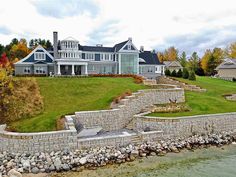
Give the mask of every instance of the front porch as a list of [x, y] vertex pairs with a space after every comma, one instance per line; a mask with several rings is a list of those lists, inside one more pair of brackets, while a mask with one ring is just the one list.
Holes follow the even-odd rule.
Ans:
[[56, 75], [73, 75], [71, 76], [78, 75], [88, 75], [88, 63], [84, 62], [57, 62], [56, 67], [57, 68], [55, 68], [57, 72], [56, 71]]

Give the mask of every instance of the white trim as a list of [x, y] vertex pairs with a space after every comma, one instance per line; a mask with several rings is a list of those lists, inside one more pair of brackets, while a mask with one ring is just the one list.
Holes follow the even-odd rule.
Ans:
[[[53, 56], [40, 45], [38, 45], [33, 51], [24, 58], [14, 64], [21, 64], [22, 63], [30, 57], [39, 49], [43, 50], [45, 53], [46, 54], [54, 61], [54, 60]], [[34, 62], [30, 62], [28, 63], [32, 63]]]
[[[139, 54], [139, 51], [135, 46], [132, 41], [128, 40], [130, 41], [127, 41], [126, 45], [125, 43], [124, 46], [117, 52], [131, 52], [135, 53], [138, 52]], [[124, 48], [129, 44], [133, 46], [135, 50], [124, 50]]]

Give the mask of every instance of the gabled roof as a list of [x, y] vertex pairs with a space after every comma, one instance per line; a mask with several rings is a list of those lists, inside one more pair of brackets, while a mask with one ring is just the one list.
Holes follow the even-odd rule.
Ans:
[[123, 42], [117, 44], [113, 47], [115, 52], [117, 52], [130, 40], [127, 40]]
[[223, 69], [236, 69], [236, 59], [225, 59], [225, 61], [220, 64], [216, 69], [216, 70]]
[[159, 60], [157, 54], [150, 51], [144, 51], [139, 53], [139, 58], [143, 59], [145, 62], [142, 62], [142, 60], [138, 60], [141, 62], [138, 62], [142, 65], [162, 65]]
[[42, 52], [43, 52], [47, 55], [48, 55], [49, 58], [53, 61], [54, 61], [54, 59], [52, 55], [40, 45], [38, 45], [33, 51], [32, 50], [30, 54], [29, 54], [24, 58], [15, 63], [16, 64], [21, 64], [22, 63], [30, 57], [38, 50], [42, 50]]
[[178, 62], [180, 61], [164, 61], [163, 63], [167, 66], [165, 67], [175, 66], [182, 67], [182, 65]]
[[95, 46], [81, 46], [80, 44], [79, 49], [83, 51], [99, 52], [114, 52], [114, 51], [113, 47], [109, 47]]

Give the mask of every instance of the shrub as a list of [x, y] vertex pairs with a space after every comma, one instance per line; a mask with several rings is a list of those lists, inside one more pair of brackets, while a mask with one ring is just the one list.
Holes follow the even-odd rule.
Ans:
[[189, 73], [187, 69], [185, 68], [183, 68], [183, 71], [182, 76], [184, 79], [188, 79], [189, 77]]
[[168, 76], [172, 75], [171, 74], [170, 70], [168, 69], [165, 70], [165, 75]]
[[233, 78], [232, 81], [235, 82], [236, 82], [236, 78]]
[[179, 69], [176, 76], [178, 77], [182, 77], [182, 73], [183, 74], [181, 69]]
[[172, 77], [176, 77], [177, 75], [176, 71], [174, 69], [171, 74]]
[[194, 71], [191, 71], [189, 75], [189, 78], [187, 79], [192, 80], [196, 80], [196, 77]]
[[5, 83], [10, 84], [6, 87], [3, 86], [5, 85], [0, 84], [0, 123], [6, 123], [10, 122], [38, 114], [43, 111], [43, 101], [41, 96], [40, 93], [38, 85], [35, 79], [18, 79], [14, 80], [9, 76], [7, 76], [3, 79], [2, 75], [0, 75], [1, 81], [5, 80]]

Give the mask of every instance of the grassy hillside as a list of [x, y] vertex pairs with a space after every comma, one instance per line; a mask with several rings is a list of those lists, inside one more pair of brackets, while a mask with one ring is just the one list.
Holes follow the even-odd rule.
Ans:
[[229, 94], [236, 93], [236, 83], [208, 77], [197, 77], [197, 81], [191, 81], [183, 79], [178, 79], [184, 82], [197, 85], [207, 89], [207, 92], [200, 93], [187, 91], [185, 94], [186, 96], [186, 104], [192, 109], [190, 112], [170, 113], [153, 113], [149, 115], [156, 116], [170, 117], [181, 116], [197, 115], [206, 114], [220, 113], [231, 112], [236, 112], [236, 101], [230, 101], [226, 100], [223, 96], [223, 94]]
[[39, 85], [41, 94], [44, 100], [44, 109], [43, 113], [35, 117], [30, 118], [15, 122], [9, 125], [17, 131], [22, 132], [34, 132], [55, 130], [56, 124], [56, 119], [63, 115], [67, 114], [71, 114], [76, 111], [93, 110], [108, 109], [111, 102], [112, 102], [113, 98], [123, 93], [128, 90], [133, 92], [146, 87], [143, 85], [135, 84], [132, 78], [48, 78], [36, 78]]

